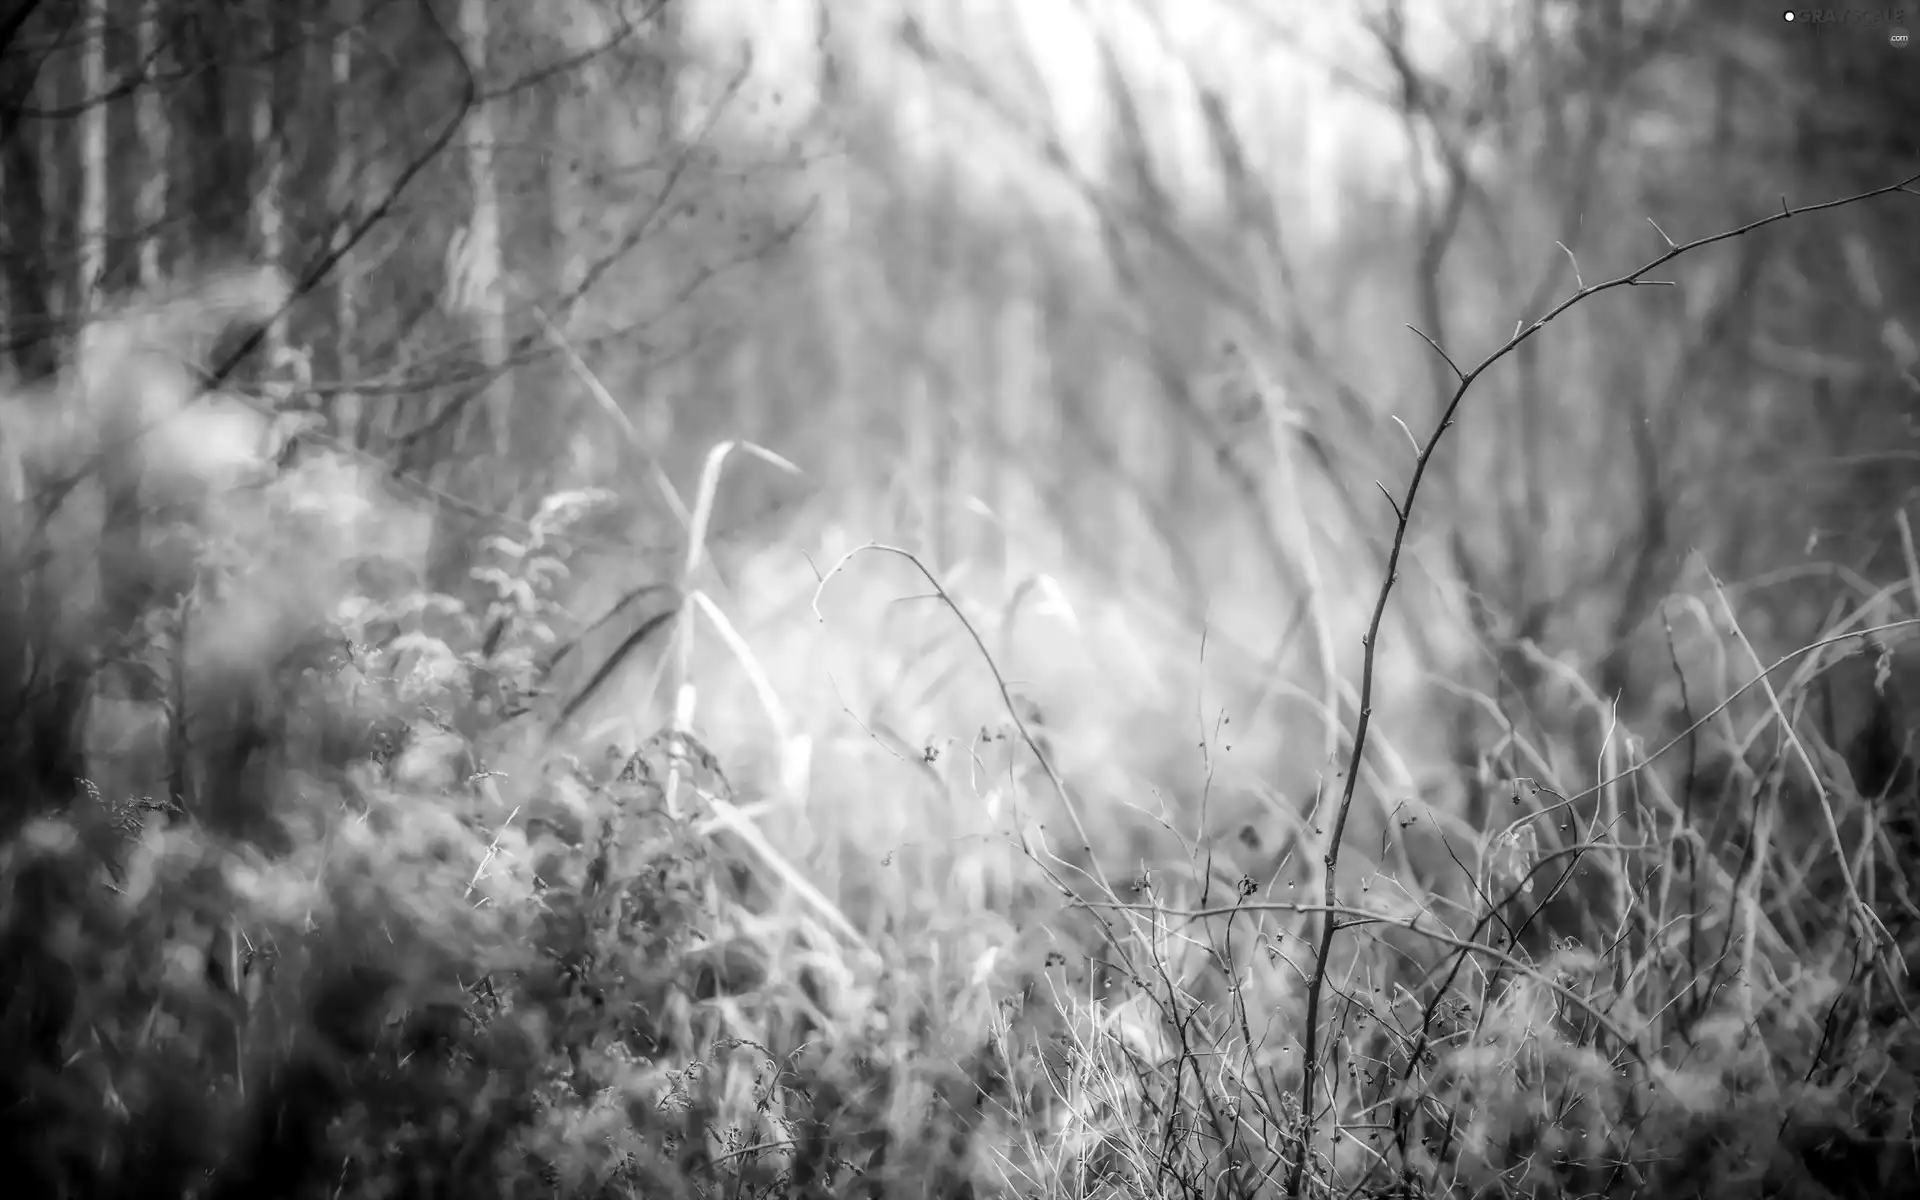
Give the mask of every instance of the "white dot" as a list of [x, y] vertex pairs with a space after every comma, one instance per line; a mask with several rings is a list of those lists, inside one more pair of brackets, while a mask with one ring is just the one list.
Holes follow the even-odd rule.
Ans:
[[1784, 20], [1789, 23], [1792, 23], [1795, 19], [1795, 13], [1790, 10], [1784, 12]]

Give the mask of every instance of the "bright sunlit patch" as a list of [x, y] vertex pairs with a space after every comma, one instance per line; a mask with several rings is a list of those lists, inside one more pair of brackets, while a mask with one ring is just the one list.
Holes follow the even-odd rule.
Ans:
[[[1409, 165], [1404, 129], [1392, 105], [1394, 84], [1366, 22], [1372, 9], [1357, 3], [1242, 4], [1213, 0], [1158, 6], [1130, 0], [861, 0], [822, 8], [804, 0], [700, 0], [686, 6], [684, 33], [710, 60], [697, 75], [690, 115], [718, 99], [749, 52], [752, 63], [738, 117], [742, 130], [776, 147], [824, 116], [819, 81], [830, 74], [852, 93], [882, 100], [895, 146], [930, 168], [959, 167], [954, 180], [982, 203], [1041, 205], [1065, 217], [1050, 156], [1056, 147], [1071, 175], [1107, 187], [1124, 181], [1130, 122], [1144, 135], [1149, 164], [1172, 199], [1192, 214], [1215, 209], [1227, 200], [1207, 129], [1206, 104], [1217, 102], [1275, 199], [1317, 233], [1335, 228], [1350, 181], [1404, 178]], [[1427, 70], [1444, 64], [1458, 45], [1518, 23], [1511, 15], [1475, 4], [1409, 5], [1406, 43]], [[1111, 99], [1115, 84], [1134, 100], [1124, 112]]]

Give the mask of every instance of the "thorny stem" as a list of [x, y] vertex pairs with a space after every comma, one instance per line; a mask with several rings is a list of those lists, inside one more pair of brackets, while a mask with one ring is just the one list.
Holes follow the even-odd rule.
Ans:
[[1377, 645], [1387, 606], [1395, 583], [1418, 493], [1439, 442], [1450, 427], [1467, 392], [1485, 372], [1565, 312], [1600, 292], [1632, 286], [1671, 286], [1671, 282], [1644, 278], [1651, 272], [1698, 248], [1734, 239], [1793, 216], [1840, 207], [1910, 189], [1920, 182], [1920, 172], [1893, 184], [1836, 200], [1791, 209], [1783, 200], [1780, 211], [1733, 229], [1676, 245], [1662, 234], [1668, 248], [1638, 269], [1603, 282], [1577, 287], [1573, 294], [1522, 328], [1469, 371], [1459, 375], [1459, 381], [1435, 428], [1418, 453], [1411, 478], [1395, 510], [1396, 521], [1384, 580], [1377, 595], [1364, 642], [1358, 713], [1341, 794], [1324, 852], [1324, 915], [1308, 989], [1303, 1042], [1303, 1070], [1300, 1097], [1300, 1136], [1297, 1154], [1288, 1176], [1287, 1195], [1296, 1199], [1301, 1193], [1315, 1132], [1314, 1095], [1318, 1080], [1318, 1026], [1333, 937], [1341, 927], [1337, 914], [1336, 874], [1344, 832], [1354, 799], [1371, 720]]

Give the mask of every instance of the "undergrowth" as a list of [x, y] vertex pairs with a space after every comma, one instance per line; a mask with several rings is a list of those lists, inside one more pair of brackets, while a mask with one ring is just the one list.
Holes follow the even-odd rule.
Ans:
[[[1920, 578], [1861, 603], [1780, 663], [1761, 662], [1723, 588], [1702, 586], [1722, 678], [1675, 667], [1678, 719], [1650, 746], [1574, 676], [1559, 699], [1605, 729], [1592, 779], [1567, 780], [1511, 723], [1481, 761], [1533, 766], [1479, 779], [1478, 826], [1396, 806], [1377, 853], [1341, 874], [1343, 838], [1363, 778], [1375, 643], [1424, 472], [1453, 410], [1447, 412], [1404, 495], [1351, 729], [1288, 854], [1268, 873], [1229, 871], [1171, 806], [1151, 812], [1166, 852], [1150, 863], [1101, 860], [1114, 798], [1088, 797], [1052, 760], [1044, 727], [933, 569], [895, 549], [949, 605], [1001, 701], [1009, 751], [1027, 765], [996, 837], [1021, 881], [969, 903], [857, 922], [756, 824], [756, 799], [807, 774], [804, 745], [748, 642], [697, 580], [725, 446], [702, 478], [672, 620], [650, 623], [670, 717], [614, 746], [559, 735], [553, 681], [583, 625], [565, 607], [570, 531], [603, 497], [586, 491], [551, 497], [524, 528], [481, 544], [465, 579], [430, 588], [411, 543], [371, 536], [399, 519], [374, 482], [325, 455], [229, 475], [161, 473], [105, 438], [33, 452], [9, 527], [7, 817], [0, 857], [0, 1153], [18, 1194], [51, 1197], [1265, 1196], [1920, 1195], [1914, 1118], [1920, 1068], [1905, 960], [1915, 932], [1912, 771], [1863, 788], [1858, 755], [1830, 744], [1806, 708], [1833, 665], [1865, 653], [1881, 685], [1920, 605]], [[702, 745], [689, 642], [704, 620], [752, 682], [776, 745], [744, 772]], [[169, 495], [126, 535], [105, 484], [55, 484], [76, 463]], [[155, 386], [108, 357], [97, 376], [124, 390]], [[1461, 377], [1456, 407], [1475, 379], [1550, 315]], [[856, 551], [817, 580], [821, 592], [862, 568]], [[1647, 269], [1576, 295], [1644, 281]]]

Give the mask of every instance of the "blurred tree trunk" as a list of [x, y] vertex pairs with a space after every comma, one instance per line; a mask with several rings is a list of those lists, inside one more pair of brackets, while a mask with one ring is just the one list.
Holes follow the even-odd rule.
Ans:
[[[254, 183], [248, 220], [258, 261], [282, 269], [287, 260], [285, 209], [285, 161], [282, 136], [284, 115], [287, 110], [281, 77], [293, 73], [280, 67], [280, 49], [291, 29], [287, 18], [292, 10], [285, 0], [262, 0], [255, 32], [259, 48], [259, 60], [250, 82], [249, 125]], [[288, 350], [286, 316], [281, 313], [268, 324], [263, 345], [265, 362], [277, 367], [284, 362]]]
[[[863, 196], [855, 183], [858, 167], [846, 146], [841, 146], [844, 157], [824, 169], [817, 185], [818, 206], [815, 223], [821, 255], [809, 275], [820, 301], [826, 363], [823, 378], [827, 393], [822, 413], [827, 429], [856, 429], [867, 400], [859, 385], [859, 314], [855, 308], [860, 294], [858, 267], [867, 257], [852, 252]], [[816, 43], [819, 48], [817, 86], [822, 114], [839, 114], [846, 99], [841, 73], [834, 53], [830, 6], [823, 1], [815, 6]], [[827, 478], [848, 478], [856, 463], [852, 438], [829, 437], [817, 452], [821, 455], [820, 469]]]
[[182, 234], [186, 244], [230, 253], [246, 245], [251, 203], [246, 191], [253, 178], [244, 148], [244, 132], [234, 130], [234, 113], [250, 114], [250, 97], [235, 83], [232, 59], [243, 11], [223, 5], [202, 5], [179, 12], [176, 41], [180, 70], [192, 86], [183, 98], [186, 109], [180, 125], [193, 131], [193, 138], [180, 138], [173, 161], [177, 197], [190, 217]]
[[0, 23], [0, 275], [4, 276], [8, 319], [5, 351], [19, 377], [28, 383], [48, 379], [58, 370], [58, 351], [51, 334], [55, 312], [53, 270], [43, 168], [33, 129], [22, 116], [45, 86], [44, 20], [32, 20], [35, 5], [23, 4]]
[[168, 74], [168, 46], [160, 27], [160, 0], [141, 0], [137, 20], [137, 47], [139, 70], [145, 81], [136, 99], [136, 125], [145, 174], [139, 182], [135, 211], [138, 230], [137, 283], [143, 291], [160, 283], [170, 174], [169, 165], [170, 128], [165, 96], [155, 80]]
[[[581, 223], [577, 186], [572, 182], [579, 152], [566, 90], [559, 80], [546, 80], [533, 90], [516, 126], [516, 137], [542, 147], [537, 171], [529, 173], [522, 186], [529, 198], [519, 206], [519, 225], [539, 267], [528, 267], [526, 282], [547, 289], [538, 304], [555, 329], [564, 336], [578, 308], [566, 301], [584, 276], [584, 263], [574, 252], [573, 238]], [[551, 356], [518, 370], [519, 385], [538, 398], [543, 411], [515, 413], [510, 441], [524, 459], [523, 490], [553, 491], [570, 451], [569, 439], [578, 423], [570, 418], [576, 381], [564, 356]], [[532, 345], [551, 350], [551, 336], [542, 325]]]
[[939, 368], [946, 361], [941, 350], [950, 340], [952, 302], [946, 292], [956, 267], [953, 214], [942, 209], [937, 188], [929, 191], [918, 205], [910, 201], [901, 206], [897, 218], [905, 228], [906, 253], [920, 258], [920, 265], [903, 268], [906, 310], [918, 315], [917, 326], [910, 335], [911, 352], [905, 401], [908, 471], [896, 483], [899, 498], [918, 521], [919, 549], [937, 570], [951, 567], [951, 550], [945, 506], [950, 495], [954, 452], [950, 398], [943, 394]]
[[[68, 332], [75, 309], [69, 255], [73, 252], [77, 205], [74, 181], [77, 166], [70, 123], [40, 118], [34, 122], [37, 143], [32, 150], [40, 166], [42, 205], [46, 218], [42, 253], [49, 259], [47, 312], [51, 320], [41, 334], [50, 343], [49, 352], [58, 363], [63, 351], [61, 340]], [[70, 102], [74, 70], [73, 55], [59, 53], [60, 44], [74, 33], [80, 9], [76, 6], [63, 11], [59, 25], [48, 24], [33, 103], [42, 109], [55, 110]]]
[[[24, 382], [43, 383], [57, 374], [61, 357], [55, 320], [61, 311], [57, 222], [48, 203], [55, 161], [47, 152], [60, 144], [51, 121], [26, 122], [24, 110], [59, 103], [59, 85], [51, 48], [59, 31], [47, 11], [29, 3], [0, 15], [0, 230], [3, 234], [9, 357]], [[69, 799], [84, 768], [79, 729], [88, 683], [87, 665], [73, 651], [63, 620], [67, 597], [49, 583], [48, 572], [31, 572], [25, 564], [32, 548], [22, 540], [23, 530], [8, 529], [1, 566], [9, 585], [0, 591], [0, 703], [9, 717], [0, 723], [0, 777], [10, 781], [8, 803], [0, 813], [0, 826], [10, 827], [44, 805]]]
[[[506, 282], [503, 272], [499, 190], [496, 169], [496, 101], [482, 101], [467, 115], [465, 157], [471, 200], [471, 221], [465, 233], [462, 306], [477, 318], [482, 360], [491, 381], [483, 400], [470, 403], [462, 415], [456, 454], [469, 447], [474, 426], [484, 418], [490, 426], [495, 471], [509, 470], [509, 419], [514, 407], [512, 379], [506, 368], [508, 353], [504, 306]], [[490, 23], [485, 0], [460, 0], [460, 34], [469, 69], [482, 80], [488, 78]]]
[[87, 332], [96, 316], [106, 272], [106, 247], [108, 204], [107, 106], [103, 99], [106, 89], [106, 0], [83, 0], [80, 57], [80, 102], [84, 106], [80, 118], [80, 192], [75, 294], [81, 321], [80, 331], [83, 366]]
[[[355, 93], [355, 35], [361, 15], [359, 0], [336, 0], [333, 6], [338, 26], [326, 44], [329, 62], [332, 163], [328, 189], [332, 215], [332, 249], [341, 249], [360, 208], [357, 131], [354, 124], [360, 113], [351, 100]], [[349, 386], [360, 375], [357, 299], [360, 257], [353, 248], [346, 248], [335, 267], [332, 291], [336, 382], [348, 388], [338, 393], [332, 416], [336, 433], [362, 447], [372, 446], [376, 435], [384, 438], [391, 430], [375, 427], [376, 408]], [[391, 413], [391, 405], [377, 407], [379, 412]]]
[[125, 648], [115, 643], [131, 636], [145, 601], [146, 574], [140, 567], [143, 523], [136, 444], [141, 436], [137, 404], [103, 402], [97, 398], [134, 383], [107, 368], [99, 349], [103, 317], [103, 288], [106, 277], [109, 176], [106, 89], [107, 0], [84, 0], [80, 65], [80, 198], [77, 232], [78, 251], [74, 281], [77, 324], [74, 349], [74, 385], [89, 395], [88, 409], [105, 419], [99, 474], [103, 511], [98, 563], [101, 609], [109, 642], [100, 648], [109, 662]]

